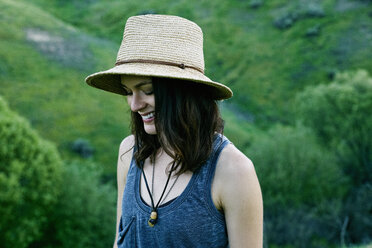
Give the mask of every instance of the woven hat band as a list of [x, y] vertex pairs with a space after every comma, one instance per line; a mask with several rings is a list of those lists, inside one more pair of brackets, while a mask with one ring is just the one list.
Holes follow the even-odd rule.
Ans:
[[143, 63], [156, 64], [163, 65], [174, 66], [178, 67], [182, 69], [189, 68], [196, 70], [203, 74], [204, 74], [204, 70], [201, 69], [193, 66], [186, 65], [183, 63], [177, 63], [162, 61], [151, 60], [137, 59], [128, 59], [130, 60], [125, 60], [116, 62], [115, 65], [116, 66], [129, 63]]

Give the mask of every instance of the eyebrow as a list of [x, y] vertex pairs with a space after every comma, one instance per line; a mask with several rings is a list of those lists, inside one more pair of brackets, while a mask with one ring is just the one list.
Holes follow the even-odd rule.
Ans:
[[[152, 82], [150, 81], [143, 81], [139, 83], [134, 86], [134, 87], [138, 89], [139, 88], [143, 86], [143, 85], [152, 84]], [[124, 84], [122, 84], [124, 87], [128, 89], [128, 87]]]

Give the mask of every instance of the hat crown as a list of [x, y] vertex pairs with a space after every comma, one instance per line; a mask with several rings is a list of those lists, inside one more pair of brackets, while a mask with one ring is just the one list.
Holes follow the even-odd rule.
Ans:
[[204, 71], [203, 38], [203, 34], [201, 28], [193, 22], [181, 17], [164, 15], [142, 15], [130, 17], [125, 26], [123, 38], [117, 57], [116, 63], [131, 60], [143, 60], [154, 61], [178, 64], [182, 64], [199, 69], [200, 71]]

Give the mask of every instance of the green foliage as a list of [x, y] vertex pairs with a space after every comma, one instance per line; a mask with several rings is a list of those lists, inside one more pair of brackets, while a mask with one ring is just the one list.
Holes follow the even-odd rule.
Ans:
[[[251, 111], [258, 123], [264, 125], [272, 120], [286, 122], [292, 119], [290, 110], [294, 95], [306, 86], [328, 81], [328, 74], [339, 69], [362, 68], [372, 72], [372, 63], [368, 56], [372, 52], [369, 39], [371, 24], [369, 14], [372, 9], [372, 5], [358, 1], [341, 2], [332, 0], [288, 1], [283, 0], [271, 1], [229, 1], [217, 0], [213, 1], [185, 0], [174, 1], [170, 0], [126, 1], [92, 1], [84, 6], [78, 1], [62, 2], [58, 0], [34, 0], [32, 1], [61, 19], [89, 33], [112, 40], [118, 45], [121, 40], [125, 21], [129, 16], [146, 13], [153, 13], [179, 15], [193, 20], [202, 27], [205, 37], [206, 74], [215, 80], [230, 85], [236, 94], [230, 101], [240, 108], [241, 112]], [[277, 21], [287, 29], [279, 30], [274, 25]]]
[[342, 211], [344, 218], [344, 235], [343, 239], [348, 243], [354, 243], [370, 241], [370, 235], [366, 230], [371, 229], [372, 217], [370, 213], [372, 210], [371, 201], [372, 159], [372, 118], [371, 114], [372, 104], [372, 79], [366, 71], [362, 70], [349, 72], [337, 73], [333, 82], [327, 85], [319, 85], [315, 87], [309, 87], [297, 96], [298, 113], [302, 118], [304, 123], [313, 129], [316, 133], [320, 141], [336, 156], [338, 164], [352, 180], [352, 188], [344, 204]]
[[38, 134], [32, 130], [27, 121], [20, 117], [9, 109], [3, 99], [0, 97], [0, 209], [0, 242], [4, 248], [9, 247], [26, 247], [34, 240], [41, 236], [41, 231], [47, 221], [47, 217], [57, 200], [59, 189], [58, 185], [61, 179], [61, 160], [54, 146], [50, 143], [40, 138]]
[[308, 129], [300, 125], [289, 127], [279, 125], [272, 128], [265, 134], [255, 137], [253, 144], [245, 151], [254, 162], [261, 186], [264, 200], [265, 218], [265, 235], [269, 244], [286, 245], [292, 244], [296, 247], [317, 247], [316, 243], [332, 242], [340, 231], [338, 223], [342, 207], [342, 201], [350, 187], [348, 178], [343, 174], [331, 152], [318, 144], [313, 133]]
[[80, 155], [83, 158], [90, 158], [92, 155], [94, 151], [94, 149], [89, 142], [89, 141], [82, 139], [76, 139], [73, 143], [71, 147], [71, 150], [76, 153]]
[[249, 119], [249, 115], [243, 115], [238, 112], [234, 113], [233, 107], [220, 104], [222, 117], [225, 121], [224, 135], [226, 135], [229, 139], [237, 147], [241, 150], [245, 150], [247, 148], [252, 144], [253, 140], [254, 134], [260, 133], [260, 130], [253, 125]]
[[290, 206], [281, 207], [265, 209], [266, 212], [265, 217], [265, 236], [270, 247], [285, 247], [302, 248], [315, 247], [319, 248], [324, 247], [338, 247], [333, 245], [337, 240], [339, 233], [339, 227], [336, 225], [338, 218], [331, 218], [331, 208], [329, 207], [327, 214], [319, 214], [317, 208], [311, 208], [304, 206], [294, 208]]
[[318, 135], [324, 144], [335, 150], [339, 160], [343, 165], [347, 173], [352, 176], [356, 185], [372, 181], [372, 117], [371, 113], [372, 105], [372, 79], [366, 71], [361, 70], [354, 72], [337, 73], [335, 81], [328, 85], [320, 85], [316, 87], [310, 87], [297, 96], [298, 110], [306, 125], [310, 126]]
[[91, 163], [75, 162], [65, 163], [64, 168], [55, 147], [50, 143], [42, 139], [32, 130], [27, 122], [9, 109], [6, 103], [0, 97], [0, 207], [0, 241], [4, 248], [11, 247], [97, 247], [107, 247], [112, 245], [114, 239], [115, 229], [116, 198], [114, 193], [116, 189], [109, 183], [102, 183], [102, 169]]
[[366, 245], [362, 245], [350, 246], [352, 248], [371, 248], [372, 247], [372, 243]]
[[117, 46], [109, 41], [89, 36], [27, 1], [17, 1], [1, 0], [0, 5], [1, 12], [0, 19], [0, 25], [4, 27], [0, 31], [0, 81], [1, 93], [9, 102], [10, 106], [28, 119], [36, 129], [40, 131], [41, 135], [56, 143], [63, 157], [77, 157], [76, 153], [72, 153], [70, 148], [77, 137], [86, 140], [95, 148], [94, 159], [101, 163], [105, 169], [105, 173], [113, 174], [116, 167], [117, 149], [111, 149], [118, 146], [121, 140], [129, 133], [129, 117], [125, 101], [122, 97], [96, 90], [86, 85], [84, 81], [85, 76], [98, 70], [111, 67], [114, 63], [117, 50]]
[[31, 247], [40, 247], [67, 248], [72, 247], [76, 248], [91, 247], [111, 247], [114, 241], [116, 217], [116, 200], [115, 189], [111, 184], [101, 183], [102, 170], [99, 166], [91, 163], [74, 161], [65, 163], [63, 175], [64, 179], [62, 186], [62, 192], [58, 200], [57, 206], [52, 213], [48, 216], [49, 224], [44, 230], [42, 238], [36, 242], [33, 243]]
[[372, 181], [359, 187], [352, 191], [345, 205], [344, 214], [349, 219], [348, 225], [346, 239], [349, 243], [371, 243], [372, 239], [370, 232], [372, 229], [372, 215], [371, 217], [372, 209]]
[[338, 166], [334, 157], [328, 150], [318, 145], [313, 134], [307, 129], [302, 126], [292, 127], [276, 126], [268, 130], [267, 134], [255, 138], [255, 142], [245, 152], [250, 156], [254, 162], [261, 185], [265, 201], [265, 206], [299, 206], [303, 204], [310, 206], [316, 206], [331, 199], [341, 199], [345, 194], [349, 187], [347, 180]]
[[[129, 116], [122, 98], [90, 88], [84, 84], [84, 77], [95, 71], [107, 69], [113, 66], [126, 18], [132, 15], [143, 13], [158, 13], [179, 15], [194, 20], [203, 28], [205, 39], [206, 74], [216, 81], [228, 84], [236, 94], [229, 102], [236, 107], [232, 113], [240, 115], [250, 114], [257, 125], [269, 126], [273, 122], [292, 122], [291, 108], [295, 93], [302, 90], [304, 86], [326, 81], [328, 74], [339, 69], [360, 67], [372, 71], [372, 64], [368, 57], [371, 52], [368, 38], [369, 16], [372, 6], [356, 1], [344, 7], [332, 0], [322, 1], [224, 1], [170, 0], [128, 1], [71, 1], [49, 0], [16, 1], [2, 0], [0, 4], [2, 11], [0, 18], [0, 88], [12, 107], [29, 119], [35, 128], [42, 131], [42, 135], [57, 143], [62, 156], [76, 156], [68, 151], [77, 137], [86, 140], [95, 148], [94, 159], [103, 164], [106, 174], [114, 174], [117, 152], [111, 146], [118, 146], [122, 138], [129, 133]], [[283, 13], [295, 12], [301, 17], [291, 28], [281, 31], [273, 25], [274, 20]], [[238, 142], [248, 144], [247, 139]], [[310, 32], [311, 38], [304, 37]]]

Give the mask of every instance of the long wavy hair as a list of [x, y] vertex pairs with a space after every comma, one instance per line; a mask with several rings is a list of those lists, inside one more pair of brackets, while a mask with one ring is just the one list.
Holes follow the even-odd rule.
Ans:
[[220, 115], [219, 108], [217, 102], [210, 97], [210, 87], [200, 84], [179, 80], [164, 78], [158, 78], [154, 77], [152, 80], [155, 99], [155, 119], [156, 135], [150, 135], [145, 132], [143, 122], [141, 117], [138, 113], [132, 112], [132, 121], [131, 125], [132, 133], [135, 137], [135, 148], [134, 158], [137, 165], [141, 167], [146, 159], [150, 157], [153, 163], [157, 151], [160, 147], [174, 160], [175, 164], [174, 170], [179, 174], [189, 171], [194, 172], [206, 162], [212, 151], [214, 137], [216, 133], [223, 133], [224, 123]]

